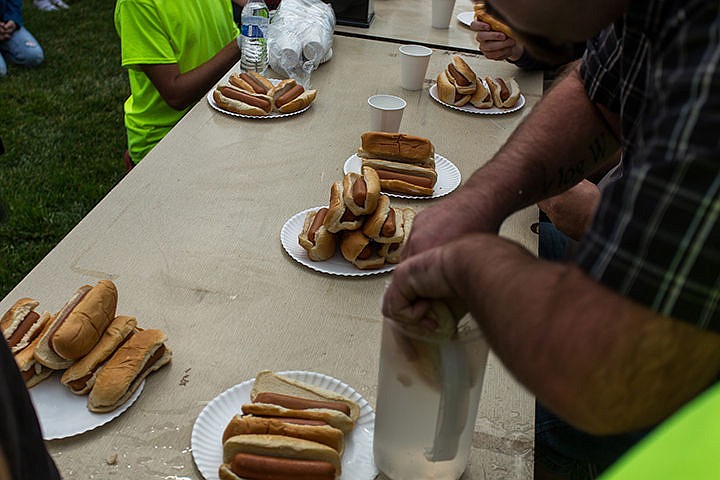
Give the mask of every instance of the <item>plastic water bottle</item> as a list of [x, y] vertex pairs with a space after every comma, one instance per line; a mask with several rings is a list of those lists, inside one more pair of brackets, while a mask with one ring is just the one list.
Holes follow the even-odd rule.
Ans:
[[267, 69], [268, 63], [268, 52], [267, 35], [269, 23], [269, 10], [263, 0], [249, 0], [242, 10], [241, 19], [242, 50], [241, 59], [241, 66], [243, 70], [252, 70], [261, 73]]

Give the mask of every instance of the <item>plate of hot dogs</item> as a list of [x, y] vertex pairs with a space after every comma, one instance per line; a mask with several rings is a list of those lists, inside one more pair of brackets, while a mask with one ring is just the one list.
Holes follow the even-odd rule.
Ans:
[[293, 79], [280, 80], [274, 79], [269, 79], [258, 73], [250, 71], [238, 74], [233, 72], [226, 82], [220, 84], [208, 93], [207, 100], [211, 107], [220, 112], [230, 115], [246, 118], [261, 119], [280, 118], [298, 114], [307, 110], [315, 99], [317, 90], [307, 90]]
[[304, 478], [346, 478], [356, 480], [373, 480], [378, 474], [373, 457], [374, 411], [367, 401], [353, 388], [337, 379], [320, 373], [301, 371], [272, 372], [263, 369], [256, 377], [231, 387], [210, 401], [198, 416], [192, 431], [191, 444], [193, 459], [205, 480], [272, 478], [290, 478], [288, 473], [302, 473]]
[[356, 154], [351, 155], [344, 164], [344, 173], [354, 172], [360, 173], [363, 166], [369, 166], [378, 173], [382, 192], [389, 196], [410, 199], [427, 199], [436, 198], [449, 194], [460, 185], [461, 175], [457, 167], [445, 157], [435, 153], [433, 144], [427, 138], [402, 133], [366, 132], [361, 135], [361, 146]]
[[494, 77], [490, 75], [482, 76], [476, 74], [462, 58], [456, 55], [452, 57], [451, 61], [444, 70], [439, 73], [436, 83], [430, 87], [429, 94], [435, 101], [449, 108], [469, 113], [494, 115], [511, 113], [521, 109], [525, 104], [525, 97], [521, 94], [519, 85], [513, 77]]

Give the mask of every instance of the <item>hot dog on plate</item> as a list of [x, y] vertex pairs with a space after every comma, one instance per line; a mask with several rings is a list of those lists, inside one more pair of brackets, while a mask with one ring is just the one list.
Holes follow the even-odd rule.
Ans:
[[390, 200], [386, 195], [382, 195], [375, 211], [371, 216], [367, 218], [363, 226], [363, 233], [373, 240], [379, 243], [397, 243], [401, 241], [404, 236], [403, 223], [403, 215], [401, 209], [390, 206]]
[[136, 318], [128, 316], [117, 316], [106, 329], [98, 342], [90, 352], [67, 369], [61, 377], [61, 383], [67, 386], [71, 392], [77, 395], [82, 395], [90, 392], [95, 382], [96, 377], [103, 364], [112, 356], [117, 349], [135, 333], [137, 325]]
[[320, 210], [308, 212], [305, 218], [303, 226], [298, 238], [298, 242], [306, 251], [310, 259], [314, 261], [323, 261], [328, 259], [335, 254], [336, 246], [336, 241], [335, 234], [330, 232], [325, 226], [325, 222], [328, 211], [328, 207], [323, 207], [319, 209]]
[[45, 312], [41, 315], [34, 310], [39, 305], [39, 301], [29, 298], [21, 298], [5, 313], [0, 321], [0, 328], [13, 354], [25, 348], [40, 334], [45, 324], [49, 319], [49, 313]]
[[79, 288], [71, 298], [50, 320], [50, 327], [41, 334], [35, 354], [35, 359], [42, 364], [50, 368], [57, 370], [66, 368], [73, 364], [75, 360], [82, 358], [96, 345], [103, 333], [115, 316], [118, 295], [117, 290], [113, 282], [109, 280], [102, 280], [93, 287], [86, 285]]
[[515, 79], [511, 77], [507, 78], [493, 77], [486, 76], [485, 79], [490, 89], [495, 107], [500, 108], [511, 108], [516, 104], [520, 96], [520, 89]]
[[379, 252], [382, 245], [366, 236], [361, 230], [354, 231], [345, 231], [340, 233], [340, 249], [344, 258], [358, 268], [364, 270], [381, 268], [385, 263], [385, 258], [380, 255]]
[[272, 97], [264, 94], [255, 93], [244, 90], [231, 85], [219, 85], [213, 92], [213, 98], [218, 106], [228, 111], [240, 114], [254, 116], [263, 116], [269, 114], [272, 110]]
[[376, 171], [371, 168], [365, 167], [361, 167], [361, 174], [350, 172], [343, 177], [343, 201], [353, 214], [357, 216], [362, 215], [369, 214], [375, 211], [380, 196], [381, 186], [380, 179]]
[[282, 113], [292, 113], [303, 109], [311, 104], [314, 100], [316, 96], [316, 90], [307, 90], [301, 85], [296, 83], [295, 79], [287, 79], [282, 81], [268, 93], [273, 99], [274, 108]]
[[249, 71], [247, 72], [235, 73], [231, 74], [228, 80], [232, 85], [246, 91], [261, 94], [268, 94], [268, 92], [274, 88], [272, 82], [263, 75], [253, 71]]
[[336, 233], [345, 230], [358, 230], [362, 225], [364, 220], [363, 216], [353, 214], [344, 201], [344, 192], [343, 181], [337, 181], [332, 184], [328, 212], [325, 218], [325, 226], [329, 232]]
[[172, 357], [172, 351], [165, 346], [166, 336], [161, 330], [148, 329], [136, 332], [132, 337], [119, 348], [102, 368], [97, 375], [88, 399], [88, 409], [93, 412], [103, 413], [113, 410], [126, 402], [149, 374], [169, 363]]
[[378, 253], [385, 258], [387, 263], [396, 264], [400, 262], [403, 249], [411, 231], [413, 222], [415, 215], [415, 211], [410, 208], [402, 208], [403, 230], [403, 238], [398, 242], [388, 243], [384, 243]]
[[[36, 336], [29, 345], [15, 354], [14, 358], [27, 388], [31, 388], [50, 376], [55, 371], [37, 362], [34, 355], [41, 336]], [[49, 328], [50, 323], [45, 320], [42, 332]], [[44, 317], [49, 319], [49, 316]]]

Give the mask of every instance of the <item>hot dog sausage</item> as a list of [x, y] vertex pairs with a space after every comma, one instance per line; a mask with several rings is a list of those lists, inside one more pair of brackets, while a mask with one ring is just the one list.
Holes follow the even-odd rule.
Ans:
[[323, 207], [316, 214], [310, 227], [307, 234], [308, 240], [314, 243], [315, 241], [315, 236], [317, 231], [323, 224], [329, 208]]
[[352, 196], [355, 203], [359, 206], [364, 208], [367, 191], [367, 185], [363, 177], [359, 177], [353, 184], [352, 189]]
[[233, 459], [230, 467], [233, 473], [243, 478], [252, 479], [277, 480], [335, 480], [335, 467], [330, 463], [317, 460], [294, 459], [259, 455], [244, 453], [237, 453]]
[[[40, 317], [38, 313], [34, 311], [30, 311], [24, 318], [13, 333], [7, 340], [8, 344], [10, 348], [15, 347], [22, 339], [25, 335]], [[39, 330], [37, 333], [40, 334]]]
[[249, 84], [253, 89], [257, 93], [263, 94], [267, 94], [268, 90], [265, 86], [255, 80], [255, 78], [244, 72], [238, 75]]
[[278, 97], [275, 101], [276, 106], [279, 108], [288, 103], [299, 96], [303, 93], [304, 89], [301, 85], [296, 85]]
[[240, 90], [225, 86], [219, 88], [220, 93], [229, 98], [240, 101], [253, 106], [258, 107], [269, 112], [270, 108], [270, 102], [267, 100], [253, 96]]
[[396, 225], [395, 210], [391, 208], [386, 219], [381, 228], [381, 235], [383, 236], [390, 237], [395, 234], [396, 229]]

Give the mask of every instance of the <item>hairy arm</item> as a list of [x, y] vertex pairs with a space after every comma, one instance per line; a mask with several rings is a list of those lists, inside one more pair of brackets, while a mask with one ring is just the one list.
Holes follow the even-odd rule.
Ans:
[[203, 64], [185, 73], [181, 73], [177, 64], [146, 64], [139, 67], [147, 75], [166, 103], [176, 110], [182, 110], [196, 103], [240, 58], [240, 50], [235, 40], [232, 40], [212, 58]]
[[492, 348], [510, 370], [543, 404], [581, 429], [597, 434], [612, 434], [651, 426], [665, 418], [715, 380], [720, 369], [720, 335], [662, 316], [599, 285], [575, 266], [538, 260], [519, 245], [491, 234], [472, 234], [402, 262], [393, 274], [393, 282], [386, 292], [383, 308], [385, 314], [400, 321], [421, 322], [427, 311], [428, 299], [441, 299], [456, 306], [458, 298], [480, 324]]
[[575, 67], [551, 89], [516, 130], [492, 160], [475, 172], [460, 189], [445, 200], [421, 212], [415, 220], [412, 233], [403, 254], [407, 257], [454, 239], [473, 231], [496, 232], [506, 217], [518, 210], [568, 189], [614, 156], [619, 147], [616, 135], [616, 120], [589, 100], [577, 71]]

